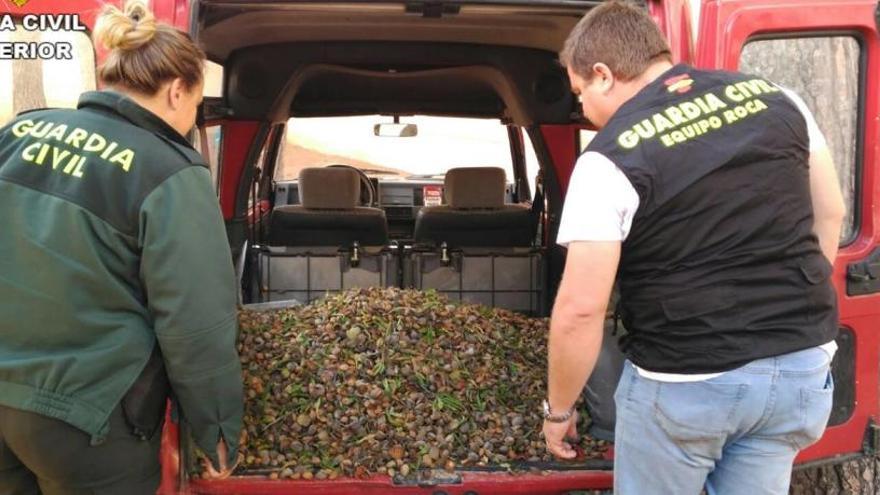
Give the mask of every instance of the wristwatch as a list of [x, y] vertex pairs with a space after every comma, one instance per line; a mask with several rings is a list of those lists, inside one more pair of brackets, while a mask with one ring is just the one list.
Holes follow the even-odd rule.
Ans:
[[574, 407], [564, 413], [560, 414], [553, 414], [550, 408], [550, 406], [547, 400], [544, 400], [542, 404], [543, 408], [543, 414], [544, 420], [549, 422], [556, 423], [563, 423], [569, 420], [572, 416], [574, 412]]

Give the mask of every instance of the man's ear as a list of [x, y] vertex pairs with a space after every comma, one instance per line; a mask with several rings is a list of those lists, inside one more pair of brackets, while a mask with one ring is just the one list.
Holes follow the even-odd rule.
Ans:
[[592, 71], [593, 79], [597, 81], [602, 92], [606, 93], [612, 89], [615, 81], [613, 73], [606, 64], [600, 62], [593, 64]]

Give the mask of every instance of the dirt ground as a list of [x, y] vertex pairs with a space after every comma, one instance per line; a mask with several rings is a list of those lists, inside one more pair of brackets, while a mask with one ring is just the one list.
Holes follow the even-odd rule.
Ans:
[[875, 495], [880, 493], [880, 457], [875, 456], [839, 464], [797, 471], [793, 474], [790, 495]]

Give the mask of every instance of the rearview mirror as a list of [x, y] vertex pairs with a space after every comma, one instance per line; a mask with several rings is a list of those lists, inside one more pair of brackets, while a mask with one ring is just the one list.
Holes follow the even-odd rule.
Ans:
[[380, 137], [415, 137], [418, 133], [418, 126], [415, 124], [389, 123], [380, 123], [374, 125], [374, 135]]

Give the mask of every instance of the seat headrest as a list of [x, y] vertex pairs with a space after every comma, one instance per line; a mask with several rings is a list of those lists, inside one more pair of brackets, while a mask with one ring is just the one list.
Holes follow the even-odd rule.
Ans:
[[332, 167], [303, 168], [299, 174], [299, 193], [302, 206], [309, 209], [355, 209], [360, 203], [360, 179], [358, 173], [352, 169]]
[[445, 195], [447, 202], [452, 208], [477, 209], [500, 208], [504, 206], [506, 178], [504, 170], [498, 167], [475, 167], [473, 168], [453, 168], [446, 173], [444, 183]]

